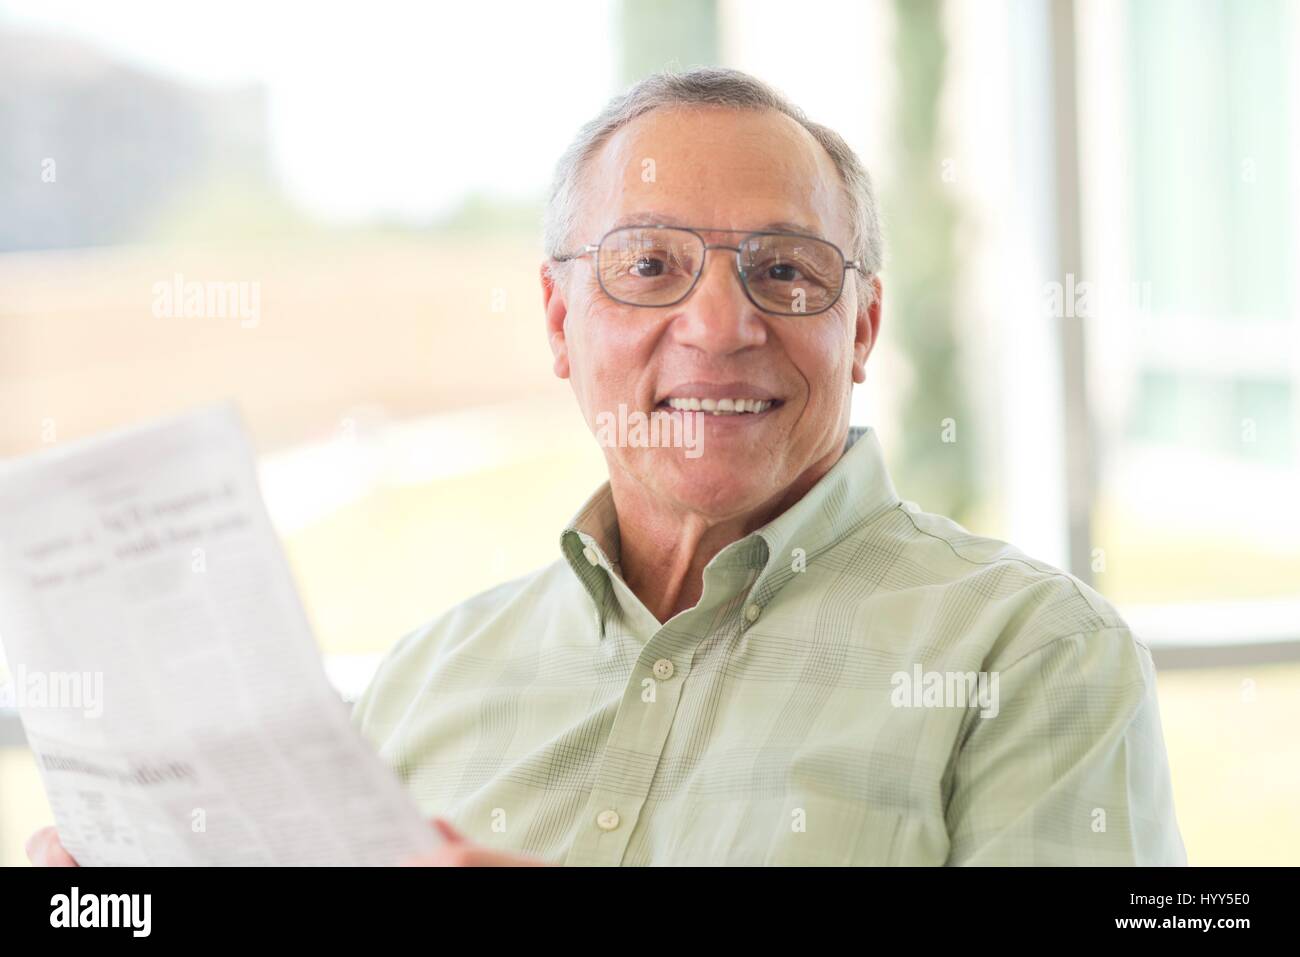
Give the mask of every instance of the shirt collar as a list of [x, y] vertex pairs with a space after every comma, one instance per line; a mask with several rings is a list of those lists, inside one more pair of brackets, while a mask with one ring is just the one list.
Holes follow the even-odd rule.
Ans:
[[755, 532], [767, 546], [765, 560], [767, 570], [789, 567], [798, 560], [806, 562], [842, 540], [874, 517], [898, 504], [899, 500], [887, 471], [876, 433], [869, 426], [850, 429], [844, 453], [827, 474], [794, 505]]
[[[827, 474], [790, 508], [751, 534], [727, 546], [709, 563], [709, 567], [741, 566], [761, 570], [753, 588], [757, 599], [763, 602], [819, 554], [840, 541], [874, 517], [900, 503], [886, 468], [878, 437], [870, 426], [849, 429], [844, 453]], [[617, 574], [620, 545], [617, 516], [609, 483], [605, 482], [576, 513], [561, 534], [562, 553], [602, 614], [611, 589], [609, 574]]]
[[561, 551], [603, 617], [605, 604], [611, 594], [610, 573], [617, 573], [620, 543], [618, 523], [610, 485], [607, 480], [584, 504], [569, 522], [561, 535]]

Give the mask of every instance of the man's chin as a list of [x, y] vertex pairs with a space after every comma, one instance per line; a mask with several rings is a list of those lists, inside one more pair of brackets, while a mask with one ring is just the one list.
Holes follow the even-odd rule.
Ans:
[[682, 455], [666, 469], [658, 472], [650, 484], [665, 501], [673, 501], [682, 509], [721, 520], [758, 509], [778, 490], [773, 487], [774, 477], [764, 463], [756, 463], [752, 455], [724, 455], [717, 448], [712, 455], [706, 450], [705, 454], [693, 460]]

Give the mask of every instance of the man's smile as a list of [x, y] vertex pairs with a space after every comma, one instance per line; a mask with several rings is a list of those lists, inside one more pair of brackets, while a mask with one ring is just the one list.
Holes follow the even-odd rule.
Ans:
[[784, 405], [784, 400], [770, 390], [743, 382], [731, 382], [715, 384], [700, 382], [688, 382], [674, 386], [667, 390], [655, 405], [657, 410], [671, 410], [680, 412], [697, 411], [708, 413], [710, 417], [735, 417], [760, 418]]

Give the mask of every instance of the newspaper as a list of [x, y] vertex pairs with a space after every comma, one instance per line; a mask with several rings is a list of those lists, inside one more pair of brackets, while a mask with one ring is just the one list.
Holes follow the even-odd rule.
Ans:
[[347, 707], [328, 682], [290, 573], [260, 497], [253, 450], [234, 404], [227, 404], [66, 446], [0, 466], [0, 633], [25, 734], [36, 759], [64, 847], [83, 865], [385, 865], [433, 849], [438, 840], [394, 777], [352, 727]]

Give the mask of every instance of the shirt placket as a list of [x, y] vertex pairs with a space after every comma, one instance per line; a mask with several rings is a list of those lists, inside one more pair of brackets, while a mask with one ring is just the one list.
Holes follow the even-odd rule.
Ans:
[[[752, 583], [755, 574], [736, 568], [706, 571], [704, 595], [694, 609], [655, 629], [645, 642], [631, 671], [611, 728], [595, 782], [565, 864], [584, 866], [622, 864], [641, 818], [677, 712], [696, 650], [709, 635], [708, 625], [718, 619], [718, 608], [728, 601], [735, 607], [717, 623], [720, 628], [746, 627], [744, 602], [737, 600], [734, 593]], [[624, 616], [612, 607], [611, 612], [633, 627], [655, 620], [637, 602], [632, 616]], [[622, 582], [618, 583], [625, 602], [631, 593]], [[611, 607], [620, 604], [611, 598]]]

